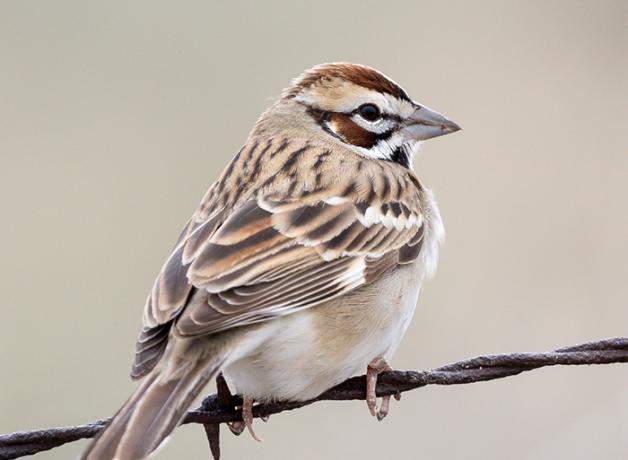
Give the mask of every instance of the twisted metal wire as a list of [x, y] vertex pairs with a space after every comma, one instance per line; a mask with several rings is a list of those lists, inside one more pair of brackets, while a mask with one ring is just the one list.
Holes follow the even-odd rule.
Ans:
[[[393, 371], [382, 373], [378, 378], [376, 392], [378, 396], [393, 395], [429, 385], [452, 385], [472, 383], [508, 377], [543, 367], [561, 365], [584, 365], [622, 363], [628, 362], [628, 337], [619, 337], [562, 348], [550, 352], [534, 353], [518, 353], [481, 356], [446, 365], [429, 371]], [[94, 437], [112, 418], [108, 418], [84, 425], [43, 429], [0, 435], [0, 460], [18, 458], [51, 449], [80, 439]], [[196, 423], [204, 425], [212, 454], [216, 460], [220, 459], [220, 424], [228, 422], [241, 420], [241, 412], [235, 408], [243, 403], [240, 397], [231, 395], [223, 379], [220, 375], [217, 380], [218, 391], [204, 399], [200, 407], [187, 413], [182, 423]], [[253, 408], [253, 417], [264, 417], [326, 400], [365, 400], [365, 375], [349, 379], [311, 400], [295, 402], [276, 402], [258, 405]]]

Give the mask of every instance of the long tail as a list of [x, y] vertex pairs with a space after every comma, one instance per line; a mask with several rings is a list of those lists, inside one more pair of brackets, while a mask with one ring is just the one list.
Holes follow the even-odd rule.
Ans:
[[140, 386], [125, 403], [110, 423], [96, 438], [80, 458], [84, 460], [142, 460], [157, 448], [179, 423], [194, 399], [217, 372], [222, 362], [220, 356], [207, 357], [207, 350], [192, 350], [187, 345], [184, 350], [174, 350], [162, 359], [163, 364], [159, 365], [144, 378]]

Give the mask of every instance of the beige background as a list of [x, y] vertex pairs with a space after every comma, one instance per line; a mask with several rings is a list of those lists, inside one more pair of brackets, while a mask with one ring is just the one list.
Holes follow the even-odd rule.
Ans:
[[[216, 5], [209, 2], [3, 0], [0, 4], [0, 208], [2, 212], [0, 274], [0, 432], [87, 422], [113, 413], [134, 387], [127, 377], [145, 296], [180, 229], [210, 183], [237, 150], [257, 116], [289, 80], [305, 68], [322, 61], [349, 60], [376, 66], [402, 84], [414, 98], [448, 115], [464, 127], [464, 132], [427, 142], [417, 163], [418, 174], [438, 196], [448, 233], [437, 277], [427, 285], [414, 321], [393, 364], [401, 369], [424, 369], [482, 353], [541, 350], [609, 336], [628, 335], [628, 109], [628, 3], [624, 1], [450, 2], [295, 2]], [[257, 427], [264, 444], [224, 434], [224, 459], [362, 459], [410, 458], [433, 459], [616, 459], [628, 457], [628, 365], [591, 368], [554, 368], [496, 382], [465, 386], [428, 388], [406, 394], [383, 424], [369, 418], [364, 402], [326, 403], [276, 417]], [[209, 456], [200, 426], [180, 428], [158, 459], [205, 459]], [[35, 458], [66, 459], [75, 457], [85, 443], [76, 443]]]

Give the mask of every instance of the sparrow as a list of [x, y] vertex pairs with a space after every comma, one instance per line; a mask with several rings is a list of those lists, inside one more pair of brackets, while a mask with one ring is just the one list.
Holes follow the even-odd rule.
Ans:
[[412, 318], [423, 280], [435, 271], [444, 228], [435, 200], [413, 171], [413, 158], [421, 141], [457, 131], [460, 127], [440, 114], [412, 100], [397, 83], [372, 68], [347, 62], [317, 65], [296, 78], [276, 102], [259, 117], [245, 143], [209, 190], [184, 228], [172, 252], [159, 273], [146, 303], [131, 375], [140, 385], [82, 455], [85, 460], [141, 460], [153, 452], [178, 424], [196, 396], [221, 371], [234, 392], [243, 396], [242, 420], [229, 426], [236, 434], [247, 428], [257, 440], [252, 424], [252, 404], [274, 400], [308, 400], [352, 376], [366, 371], [366, 403], [371, 414], [381, 419], [388, 413], [390, 397], [383, 398], [378, 408], [375, 391], [378, 374], [390, 369], [389, 362]]

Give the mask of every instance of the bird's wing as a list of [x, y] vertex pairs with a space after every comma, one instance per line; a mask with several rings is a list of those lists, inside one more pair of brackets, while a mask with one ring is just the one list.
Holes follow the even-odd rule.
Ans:
[[[314, 195], [297, 198], [270, 196], [249, 200], [233, 213], [215, 233], [200, 244], [185, 245], [177, 256], [178, 265], [171, 272], [184, 272], [193, 286], [208, 293], [207, 301], [188, 306], [176, 322], [177, 333], [185, 336], [208, 334], [243, 325], [263, 321], [322, 303], [369, 282], [394, 265], [412, 260], [418, 255], [422, 239], [422, 214], [417, 199], [411, 209], [406, 203], [395, 202], [381, 203], [377, 208], [345, 198]], [[177, 283], [164, 282], [163, 286], [178, 287]], [[158, 296], [172, 297], [160, 292]]]
[[[151, 369], [163, 353], [172, 326], [182, 337], [209, 334], [235, 327], [267, 320], [319, 304], [344, 294], [375, 279], [394, 266], [411, 262], [418, 256], [423, 239], [424, 223], [420, 188], [412, 182], [395, 190], [372, 181], [361, 181], [358, 193], [336, 187], [298, 194], [258, 194], [232, 209], [215, 210], [203, 220], [193, 218], [184, 230], [179, 242], [159, 274], [145, 308], [143, 329], [138, 340], [132, 377], [139, 378]], [[199, 292], [205, 295], [197, 302]]]

